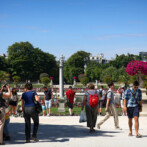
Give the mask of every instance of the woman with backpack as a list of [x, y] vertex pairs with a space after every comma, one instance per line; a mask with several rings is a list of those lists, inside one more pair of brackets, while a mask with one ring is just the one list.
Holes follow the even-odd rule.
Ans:
[[83, 110], [85, 106], [86, 111], [87, 121], [87, 127], [91, 128], [90, 129], [89, 133], [90, 132], [91, 133], [95, 132], [94, 128], [96, 123], [97, 117], [98, 108], [99, 94], [97, 90], [94, 90], [94, 86], [93, 84], [89, 84], [89, 90], [87, 90], [87, 93], [86, 91], [83, 101], [83, 105], [82, 110]]

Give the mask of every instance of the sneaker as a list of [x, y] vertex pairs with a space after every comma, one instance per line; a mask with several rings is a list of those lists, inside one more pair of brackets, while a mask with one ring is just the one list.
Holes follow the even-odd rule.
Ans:
[[141, 138], [142, 136], [142, 135], [138, 133], [136, 136], [136, 138]]
[[33, 137], [32, 136], [32, 140], [35, 142], [39, 142], [39, 140], [37, 138]]
[[123, 129], [119, 127], [115, 127], [116, 130], [121, 130]]
[[30, 140], [26, 140], [26, 143], [30, 143]]
[[98, 124], [97, 123], [97, 128], [100, 129], [100, 125]]

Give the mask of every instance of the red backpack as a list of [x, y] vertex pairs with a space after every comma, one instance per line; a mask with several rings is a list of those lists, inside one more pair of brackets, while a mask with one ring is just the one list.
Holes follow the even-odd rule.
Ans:
[[89, 95], [89, 105], [92, 107], [97, 107], [98, 105], [98, 103], [99, 99], [97, 95], [97, 91], [96, 90], [94, 95], [91, 95], [87, 92]]

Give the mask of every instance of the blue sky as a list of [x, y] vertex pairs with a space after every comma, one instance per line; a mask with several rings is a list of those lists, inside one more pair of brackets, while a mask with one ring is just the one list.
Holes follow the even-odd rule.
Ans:
[[102, 53], [104, 53], [105, 58], [110, 59], [111, 57], [115, 57], [115, 54], [125, 54], [130, 53], [137, 54], [141, 51], [147, 51], [147, 0], [0, 0], [0, 54], [6, 53], [9, 46], [16, 42], [25, 41], [29, 41], [34, 47], [38, 47], [44, 51], [52, 54], [59, 58], [61, 54], [65, 55], [66, 59], [76, 52], [82, 50], [92, 53], [92, 55], [96, 55]]

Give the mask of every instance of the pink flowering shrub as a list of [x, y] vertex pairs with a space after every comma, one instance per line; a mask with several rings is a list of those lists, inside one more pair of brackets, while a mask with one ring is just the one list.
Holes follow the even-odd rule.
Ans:
[[73, 77], [73, 80], [78, 79], [75, 77]]
[[142, 74], [147, 75], [147, 62], [140, 61], [134, 60], [133, 60], [129, 62], [126, 68], [126, 72], [130, 75], [132, 76], [135, 75], [140, 71]]
[[53, 80], [55, 78], [51, 77], [50, 76], [50, 80]]

